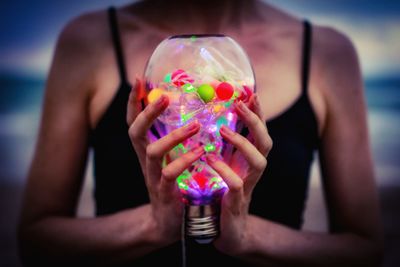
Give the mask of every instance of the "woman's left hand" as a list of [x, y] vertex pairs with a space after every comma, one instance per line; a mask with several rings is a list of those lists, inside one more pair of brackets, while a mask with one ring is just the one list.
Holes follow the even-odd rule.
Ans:
[[220, 224], [220, 236], [215, 240], [214, 244], [217, 249], [227, 254], [234, 255], [242, 253], [248, 236], [251, 232], [247, 225], [249, 204], [253, 190], [265, 169], [267, 162], [266, 158], [272, 146], [272, 141], [269, 135], [265, 124], [262, 119], [262, 114], [256, 94], [250, 100], [250, 108], [246, 106], [243, 102], [237, 102], [235, 108], [239, 117], [249, 129], [249, 136], [246, 138], [224, 126], [220, 130], [221, 136], [236, 148], [236, 152], [234, 153], [230, 162], [224, 162], [211, 153], [207, 157], [208, 164], [221, 176], [228, 186], [229, 189], [222, 198]]

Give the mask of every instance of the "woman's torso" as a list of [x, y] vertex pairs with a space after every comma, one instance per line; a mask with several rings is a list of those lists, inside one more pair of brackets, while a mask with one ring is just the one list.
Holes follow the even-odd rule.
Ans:
[[[281, 30], [262, 21], [253, 26], [244, 34], [231, 31], [224, 32], [239, 42], [247, 52], [253, 65], [257, 82], [257, 88], [266, 121], [274, 146], [268, 157], [268, 166], [254, 192], [250, 212], [293, 228], [300, 228], [302, 223], [302, 215], [307, 194], [309, 170], [317, 144], [322, 115], [319, 108], [318, 91], [307, 85], [303, 71], [307, 71], [303, 50], [305, 37], [303, 24], [299, 22], [283, 26]], [[104, 54], [103, 66], [99, 72], [98, 86], [94, 92], [89, 111], [92, 128], [91, 142], [94, 150], [95, 194], [98, 216], [137, 206], [148, 202], [146, 189], [137, 159], [129, 140], [125, 118], [126, 103], [129, 93], [129, 85], [135, 82], [136, 75], [141, 76], [147, 59], [160, 41], [167, 36], [152, 30], [146, 31], [146, 26], [136, 26], [137, 18], [123, 11], [118, 11], [118, 22], [122, 51], [122, 62], [117, 62], [115, 54], [115, 35], [113, 43], [109, 25], [103, 31], [110, 36], [110, 46]], [[190, 247], [188, 255], [198, 263], [202, 260], [197, 255], [209, 255], [222, 261], [229, 261], [234, 259], [224, 257], [209, 247], [199, 247], [195, 245]], [[160, 251], [155, 254], [159, 257], [180, 262], [179, 243]], [[144, 264], [150, 263], [153, 255], [142, 260]], [[126, 78], [121, 76], [121, 64], [123, 67], [122, 72], [126, 72]]]

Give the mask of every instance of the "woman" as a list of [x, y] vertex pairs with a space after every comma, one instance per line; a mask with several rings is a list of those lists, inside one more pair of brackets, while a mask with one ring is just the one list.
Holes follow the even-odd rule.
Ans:
[[[381, 258], [382, 237], [367, 127], [362, 81], [356, 53], [347, 37], [330, 28], [313, 25], [261, 1], [171, 1], [147, 0], [119, 8], [85, 14], [71, 21], [60, 35], [48, 79], [41, 127], [36, 151], [30, 171], [19, 230], [20, 251], [24, 263], [62, 265], [148, 265], [159, 261], [177, 266], [181, 265], [180, 234], [182, 212], [174, 178], [205, 152], [201, 149], [192, 151], [161, 169], [161, 158], [174, 145], [196, 133], [200, 126], [195, 123], [149, 145], [145, 131], [168, 104], [166, 97], [140, 111], [140, 81], [147, 59], [160, 41], [171, 35], [186, 33], [222, 33], [233, 37], [248, 53], [257, 78], [257, 97], [252, 99], [250, 107], [238, 103], [236, 110], [247, 126], [253, 138], [252, 142], [226, 129], [220, 130], [223, 138], [234, 145], [246, 160], [249, 167], [246, 173], [237, 172], [235, 167], [211, 157], [207, 161], [227, 182], [229, 190], [223, 197], [221, 215], [221, 234], [212, 246], [187, 245], [187, 265], [192, 266], [207, 264], [211, 261], [240, 266], [256, 265], [269, 266], [377, 266]], [[310, 164], [316, 151], [320, 158], [329, 217], [330, 233], [301, 232], [302, 215], [307, 189]], [[94, 152], [96, 218], [75, 218], [75, 210], [90, 146]]]

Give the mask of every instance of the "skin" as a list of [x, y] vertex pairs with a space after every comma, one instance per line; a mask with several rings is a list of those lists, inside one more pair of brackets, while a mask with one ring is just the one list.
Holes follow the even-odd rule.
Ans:
[[[153, 121], [168, 105], [167, 97], [150, 105], [141, 113], [138, 107], [141, 84], [137, 78], [142, 76], [146, 61], [157, 44], [169, 35], [191, 32], [201, 33], [216, 32], [228, 34], [239, 42], [248, 53], [257, 78], [257, 97], [252, 99], [249, 106], [238, 104], [235, 108], [249, 128], [252, 138], [247, 139], [224, 128], [220, 131], [224, 139], [237, 147], [237, 153], [229, 164], [208, 156], [208, 162], [228, 184], [230, 190], [223, 196], [221, 216], [221, 234], [214, 244], [221, 252], [264, 266], [378, 266], [382, 256], [382, 235], [378, 200], [366, 120], [366, 109], [361, 75], [356, 51], [348, 38], [334, 29], [313, 25], [311, 74], [308, 95], [317, 118], [321, 147], [319, 152], [330, 225], [329, 233], [297, 231], [248, 213], [251, 193], [267, 164], [266, 156], [273, 145], [264, 122], [284, 112], [301, 94], [300, 81], [302, 30], [301, 20], [260, 1], [191, 1], [167, 1], [149, 0], [119, 8], [118, 16], [129, 80], [136, 84], [127, 104], [127, 121], [132, 144], [139, 157], [150, 196], [150, 203], [110, 215], [93, 218], [76, 218], [75, 213], [88, 153], [89, 131], [96, 126], [112, 99], [120, 82], [113, 48], [108, 30], [107, 13], [103, 10], [84, 14], [71, 21], [60, 34], [46, 86], [43, 115], [35, 153], [30, 169], [18, 232], [21, 258], [26, 265], [49, 264], [60, 266], [86, 263], [100, 266], [127, 262], [179, 240], [182, 208], [175, 182], [177, 175], [204, 153], [197, 149], [161, 168], [161, 158], [174, 146], [197, 132], [200, 126], [195, 124], [190, 128], [181, 128], [154, 143], [149, 142], [145, 133]], [[244, 157], [247, 169], [240, 165]]]

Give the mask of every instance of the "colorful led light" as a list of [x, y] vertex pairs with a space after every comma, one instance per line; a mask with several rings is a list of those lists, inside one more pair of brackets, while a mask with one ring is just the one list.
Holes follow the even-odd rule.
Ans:
[[[222, 36], [200, 36], [189, 35], [170, 37], [161, 43], [148, 61], [148, 65], [145, 71], [146, 87], [148, 94], [147, 103], [151, 103], [157, 100], [163, 94], [168, 95], [169, 105], [163, 113], [157, 117], [154, 125], [159, 137], [163, 137], [172, 131], [185, 125], [194, 120], [198, 121], [201, 126], [199, 132], [175, 147], [165, 156], [161, 165], [165, 166], [198, 146], [202, 146], [205, 154], [212, 153], [222, 159], [229, 159], [232, 149], [232, 145], [224, 141], [219, 132], [221, 126], [225, 125], [234, 131], [236, 127], [237, 116], [231, 104], [240, 99], [248, 100], [251, 95], [254, 82], [253, 72], [248, 60], [238, 44], [228, 37]], [[182, 172], [176, 180], [186, 207], [190, 208], [207, 206], [215, 211], [212, 216], [199, 218], [203, 222], [199, 224], [193, 221], [189, 224], [185, 224], [185, 232], [199, 242], [210, 242], [216, 235], [218, 231], [218, 208], [219, 202], [227, 188], [226, 184], [215, 170], [207, 164], [206, 157], [203, 155], [186, 170]]]
[[204, 150], [207, 152], [212, 152], [216, 150], [216, 146], [213, 144], [207, 144], [204, 146]]

